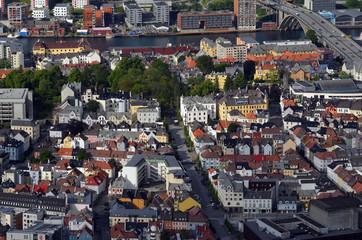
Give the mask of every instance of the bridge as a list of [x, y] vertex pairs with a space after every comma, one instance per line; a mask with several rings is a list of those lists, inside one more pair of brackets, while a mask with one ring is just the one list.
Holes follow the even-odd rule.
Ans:
[[288, 3], [283, 1], [279, 2], [267, 1], [258, 1], [258, 3], [265, 6], [278, 11], [278, 23], [281, 29], [285, 28], [296, 29], [301, 27], [306, 33], [308, 29], [314, 30], [321, 42], [325, 45], [327, 45], [332, 48], [342, 56], [343, 56], [346, 62], [353, 64], [361, 63], [362, 59], [362, 47], [345, 34], [339, 29], [327, 20], [325, 19], [317, 13]]

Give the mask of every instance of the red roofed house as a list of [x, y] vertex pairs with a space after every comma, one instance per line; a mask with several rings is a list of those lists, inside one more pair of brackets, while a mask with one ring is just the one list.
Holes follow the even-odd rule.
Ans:
[[114, 225], [113, 225], [110, 230], [111, 240], [138, 240], [138, 235], [134, 232], [130, 231], [126, 231], [124, 227], [124, 223], [118, 223]]
[[86, 179], [85, 188], [95, 191], [98, 195], [99, 194], [105, 190], [106, 185], [106, 181], [101, 178], [98, 176], [88, 176]]
[[334, 152], [317, 152], [314, 154], [313, 161], [314, 165], [319, 171], [323, 171], [323, 172], [327, 171], [327, 166], [332, 163], [332, 162], [337, 160]]

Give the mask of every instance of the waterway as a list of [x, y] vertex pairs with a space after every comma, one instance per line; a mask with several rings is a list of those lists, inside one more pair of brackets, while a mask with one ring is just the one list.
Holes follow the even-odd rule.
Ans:
[[[304, 37], [304, 32], [300, 30], [301, 31], [267, 31], [249, 32], [233, 34], [218, 34], [196, 35], [165, 36], [159, 37], [120, 37], [107, 39], [105, 38], [87, 38], [93, 48], [98, 49], [102, 51], [106, 50], [110, 47], [122, 47], [126, 48], [139, 47], [156, 47], [165, 46], [168, 44], [176, 45], [185, 44], [194, 44], [198, 46], [201, 39], [204, 37], [214, 40], [219, 37], [223, 37], [235, 42], [236, 37], [241, 36], [246, 36], [254, 38], [259, 42], [275, 40], [284, 40], [288, 39], [293, 40]], [[32, 47], [39, 38], [20, 38], [19, 40], [23, 45], [25, 54], [31, 51]], [[343, 30], [347, 35], [359, 36], [361, 29], [345, 29]], [[62, 39], [47, 38], [43, 38], [40, 40], [45, 42], [59, 40]], [[77, 38], [65, 38], [61, 40], [71, 41], [75, 41]]]

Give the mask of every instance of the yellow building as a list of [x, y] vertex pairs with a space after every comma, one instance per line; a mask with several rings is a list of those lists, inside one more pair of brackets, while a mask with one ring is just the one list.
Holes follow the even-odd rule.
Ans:
[[130, 111], [132, 115], [132, 122], [136, 121], [137, 119], [137, 112], [139, 108], [152, 107], [158, 107], [159, 105], [157, 101], [153, 100], [133, 100], [135, 101], [131, 101], [130, 106]]
[[258, 109], [263, 110], [268, 110], [268, 100], [265, 94], [258, 89], [254, 90], [250, 90], [246, 93], [238, 92], [240, 93], [232, 93], [224, 92], [224, 96], [217, 102], [218, 118], [221, 120], [227, 120], [227, 114], [234, 109], [238, 110], [241, 114], [246, 115]]
[[69, 42], [65, 41], [47, 42], [40, 42], [40, 40], [39, 40], [34, 44], [33, 49], [33, 54], [36, 55], [54, 55], [70, 53], [78, 53], [86, 50], [90, 50], [92, 49], [89, 42], [85, 41], [82, 38], [80, 41], [74, 42], [76, 41]]
[[217, 57], [217, 46], [215, 42], [207, 38], [202, 38], [200, 42], [200, 50], [202, 50], [206, 53], [211, 57]]
[[130, 125], [132, 125], [132, 123], [131, 114], [128, 112], [123, 112], [125, 113], [119, 112], [107, 112], [107, 116], [108, 120], [109, 121], [113, 122], [115, 125], [119, 125], [120, 123], [125, 122]]
[[166, 133], [163, 129], [159, 129], [155, 132], [156, 140], [160, 143], [168, 143], [169, 141], [167, 131]]
[[277, 80], [279, 77], [279, 72], [275, 64], [271, 64], [267, 63], [268, 64], [260, 64], [255, 67], [255, 70], [254, 79], [269, 80]]
[[63, 148], [72, 148], [72, 142], [74, 138], [75, 137], [71, 134], [68, 135], [68, 136], [63, 139]]
[[21, 131], [22, 130], [29, 134], [30, 137], [33, 142], [37, 141], [40, 136], [40, 127], [39, 123], [29, 119], [13, 119], [11, 122], [11, 130], [17, 130]]
[[119, 200], [121, 201], [119, 202], [127, 202], [132, 203], [135, 207], [137, 209], [141, 209], [147, 206], [151, 198], [151, 193], [146, 191], [130, 190], [125, 189], [122, 193], [122, 195]]
[[210, 80], [214, 85], [216, 82], [217, 79], [217, 85], [220, 90], [223, 90], [224, 88], [225, 82], [228, 76], [227, 74], [217, 73], [212, 73], [205, 76], [205, 78], [206, 80]]
[[174, 206], [174, 210], [177, 211], [179, 210], [180, 211], [184, 212], [196, 206], [198, 206], [201, 210], [201, 204], [195, 200], [191, 197], [189, 197], [181, 201], [175, 201]]

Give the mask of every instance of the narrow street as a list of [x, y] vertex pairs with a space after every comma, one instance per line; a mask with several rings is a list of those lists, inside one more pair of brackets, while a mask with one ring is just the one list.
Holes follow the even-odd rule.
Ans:
[[229, 234], [224, 224], [224, 217], [225, 213], [222, 209], [214, 210], [211, 205], [211, 201], [212, 197], [207, 195], [208, 189], [202, 183], [203, 178], [200, 173], [195, 170], [195, 164], [196, 154], [193, 152], [189, 153], [187, 147], [185, 143], [186, 138], [185, 138], [183, 129], [183, 125], [173, 125], [169, 119], [171, 135], [174, 139], [175, 144], [177, 147], [177, 152], [179, 157], [186, 171], [192, 182], [192, 186], [193, 192], [197, 193], [200, 197], [200, 202], [202, 206], [203, 211], [208, 217], [211, 224], [215, 229], [217, 238], [225, 240], [233, 239]]

